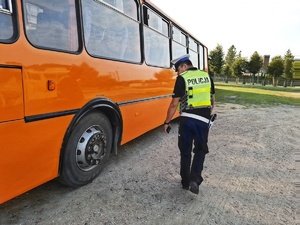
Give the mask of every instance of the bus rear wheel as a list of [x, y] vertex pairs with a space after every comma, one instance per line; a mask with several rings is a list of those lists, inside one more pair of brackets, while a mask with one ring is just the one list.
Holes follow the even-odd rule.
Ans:
[[100, 174], [101, 171], [109, 157], [112, 147], [112, 128], [108, 119], [104, 114], [97, 112], [92, 112], [83, 117], [74, 128], [63, 151], [60, 175], [58, 180], [65, 185], [72, 187], [78, 187], [89, 183]]

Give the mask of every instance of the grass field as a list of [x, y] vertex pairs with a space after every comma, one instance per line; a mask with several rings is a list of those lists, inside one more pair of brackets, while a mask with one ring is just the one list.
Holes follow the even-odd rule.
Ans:
[[289, 105], [300, 106], [300, 88], [290, 87], [279, 87], [269, 86], [253, 85], [231, 84], [227, 84], [220, 82], [215, 82], [216, 94], [216, 102], [227, 103], [232, 103], [239, 104], [247, 106], [256, 105], [266, 107], [277, 105]]

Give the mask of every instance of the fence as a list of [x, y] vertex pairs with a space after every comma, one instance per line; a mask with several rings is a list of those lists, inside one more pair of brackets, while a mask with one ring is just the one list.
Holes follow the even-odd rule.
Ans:
[[[241, 84], [253, 84], [269, 85], [273, 85], [273, 78], [255, 77], [253, 81], [253, 77], [250, 77], [249, 76], [245, 77], [239, 78], [238, 83]], [[276, 84], [276, 86], [291, 87], [300, 87], [300, 79], [291, 79], [293, 80], [282, 78], [278, 78]], [[217, 76], [213, 77], [214, 81], [219, 82], [229, 83], [229, 82], [233, 83], [237, 83], [237, 81], [235, 77], [215, 77]]]

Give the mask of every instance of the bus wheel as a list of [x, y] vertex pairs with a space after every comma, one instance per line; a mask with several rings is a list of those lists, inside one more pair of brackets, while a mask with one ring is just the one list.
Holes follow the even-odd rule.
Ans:
[[83, 117], [74, 128], [64, 149], [60, 175], [58, 179], [62, 183], [68, 186], [77, 187], [84, 185], [90, 182], [100, 174], [101, 170], [109, 157], [112, 147], [112, 128], [108, 118], [104, 114], [97, 112], [92, 112]]

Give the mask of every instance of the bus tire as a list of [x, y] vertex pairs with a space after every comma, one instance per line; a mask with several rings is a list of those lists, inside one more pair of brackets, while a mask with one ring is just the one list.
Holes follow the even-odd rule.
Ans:
[[112, 128], [108, 118], [103, 113], [97, 112], [93, 112], [86, 115], [75, 125], [64, 150], [63, 151], [61, 169], [58, 180], [64, 185], [72, 187], [79, 187], [91, 182], [95, 178], [99, 175], [109, 157], [112, 147]]

